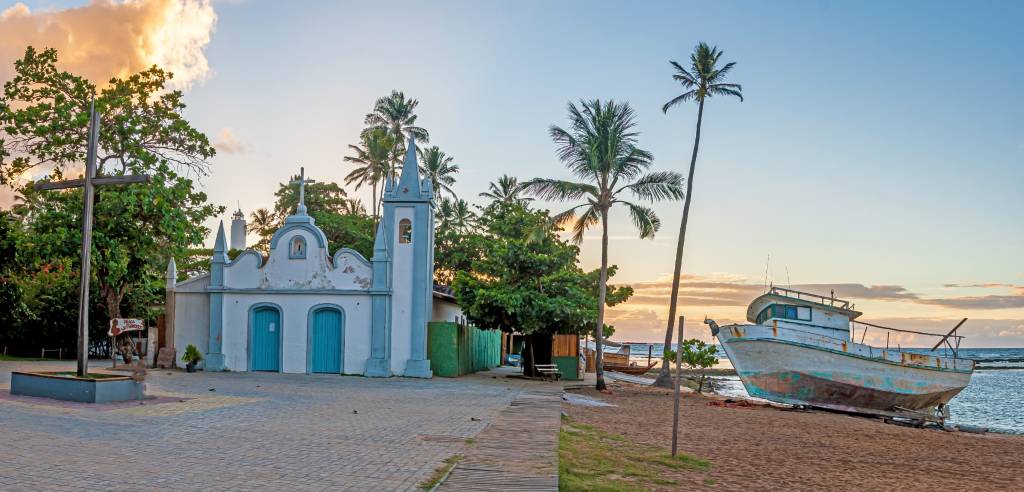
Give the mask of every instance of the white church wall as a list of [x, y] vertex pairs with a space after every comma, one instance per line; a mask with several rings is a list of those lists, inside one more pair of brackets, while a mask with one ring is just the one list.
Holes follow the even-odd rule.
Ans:
[[369, 295], [312, 294], [224, 293], [224, 304], [223, 352], [226, 356], [226, 366], [233, 371], [248, 371], [248, 359], [249, 316], [252, 305], [260, 303], [273, 303], [281, 308], [281, 372], [294, 373], [306, 373], [307, 367], [308, 311], [314, 306], [322, 304], [332, 304], [342, 308], [344, 315], [344, 374], [363, 374], [370, 352], [371, 303]]
[[224, 271], [224, 285], [235, 288], [258, 288], [262, 282], [262, 273], [260, 269], [262, 258], [258, 252], [249, 250], [242, 253], [233, 261], [225, 266]]
[[327, 273], [327, 276], [333, 286], [338, 289], [368, 289], [372, 287], [372, 266], [356, 252], [350, 250], [342, 249], [335, 253], [333, 258], [334, 268]]
[[[308, 229], [297, 228], [286, 232], [280, 239], [277, 247], [271, 250], [267, 264], [264, 268], [264, 278], [262, 287], [275, 288], [312, 289], [333, 288], [328, 277], [329, 267], [326, 248], [321, 248], [316, 237]], [[295, 259], [289, 258], [289, 251], [291, 242], [296, 235], [300, 235], [305, 239], [307, 250], [305, 259]]]
[[195, 345], [201, 353], [206, 353], [209, 346], [210, 313], [209, 296], [204, 292], [193, 292], [175, 290], [174, 338], [173, 343], [179, 359], [189, 344]]
[[392, 265], [392, 298], [391, 369], [393, 373], [400, 375], [405, 371], [406, 365], [411, 353], [411, 334], [412, 276], [414, 264], [414, 249], [413, 244], [399, 241], [399, 225], [404, 218], [410, 220], [414, 229], [423, 225], [415, 223], [414, 216], [414, 207], [399, 207], [394, 208], [394, 226], [391, 239], [394, 246]]
[[454, 322], [458, 320], [462, 317], [463, 313], [460, 307], [455, 303], [446, 299], [435, 296], [433, 302], [431, 321], [439, 321]]

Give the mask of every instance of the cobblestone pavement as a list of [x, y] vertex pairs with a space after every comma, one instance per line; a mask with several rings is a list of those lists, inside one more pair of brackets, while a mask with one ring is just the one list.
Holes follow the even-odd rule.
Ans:
[[247, 373], [188, 373], [151, 369], [147, 378], [148, 394], [180, 396], [168, 403], [100, 408], [52, 404], [49, 400], [18, 398], [8, 396], [11, 370], [72, 370], [74, 362], [0, 362], [0, 411], [0, 490], [147, 490], [151, 489], [228, 490], [277, 489], [300, 490], [411, 490], [430, 476], [446, 457], [465, 451], [466, 438], [475, 436], [530, 383], [505, 378], [500, 370], [457, 379], [378, 379], [350, 376]]

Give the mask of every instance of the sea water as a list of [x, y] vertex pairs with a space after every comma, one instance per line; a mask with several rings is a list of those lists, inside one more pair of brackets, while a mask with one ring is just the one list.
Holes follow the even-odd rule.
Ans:
[[[951, 423], [986, 427], [995, 432], [1024, 434], [1024, 348], [980, 349], [966, 349], [959, 350], [959, 357], [976, 360], [976, 368], [969, 385], [950, 402]], [[716, 392], [725, 396], [749, 397], [737, 376], [714, 376]], [[663, 344], [630, 344], [631, 358], [639, 362], [646, 362], [649, 346], [655, 358], [663, 349]], [[950, 352], [940, 350], [934, 353], [926, 349], [914, 349], [908, 348], [904, 351], [950, 356]], [[718, 359], [728, 359], [719, 346]]]

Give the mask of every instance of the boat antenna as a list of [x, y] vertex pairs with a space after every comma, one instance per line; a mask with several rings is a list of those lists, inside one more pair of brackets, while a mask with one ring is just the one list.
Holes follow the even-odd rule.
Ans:
[[792, 286], [790, 276], [788, 269], [788, 264], [785, 268], [787, 279], [788, 288], [791, 290], [792, 290]]
[[764, 277], [764, 289], [766, 293], [768, 290], [768, 274], [770, 263], [770, 253], [768, 253], [766, 263], [766, 265]]

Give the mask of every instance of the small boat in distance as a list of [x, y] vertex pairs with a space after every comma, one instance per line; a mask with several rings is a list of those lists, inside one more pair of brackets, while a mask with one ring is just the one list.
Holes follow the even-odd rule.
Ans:
[[753, 300], [747, 309], [747, 319], [751, 324], [735, 324], [720, 326], [712, 320], [705, 320], [723, 348], [750, 395], [779, 403], [817, 407], [841, 411], [925, 420], [941, 421], [948, 414], [947, 403], [970, 383], [975, 361], [956, 357], [961, 337], [955, 333], [965, 319], [946, 335], [902, 330], [857, 322], [862, 325], [890, 331], [942, 337], [932, 350], [945, 343], [953, 351], [953, 357], [936, 356], [888, 347], [880, 348], [855, 342], [850, 325], [861, 315], [848, 301], [773, 286], [769, 291]]

